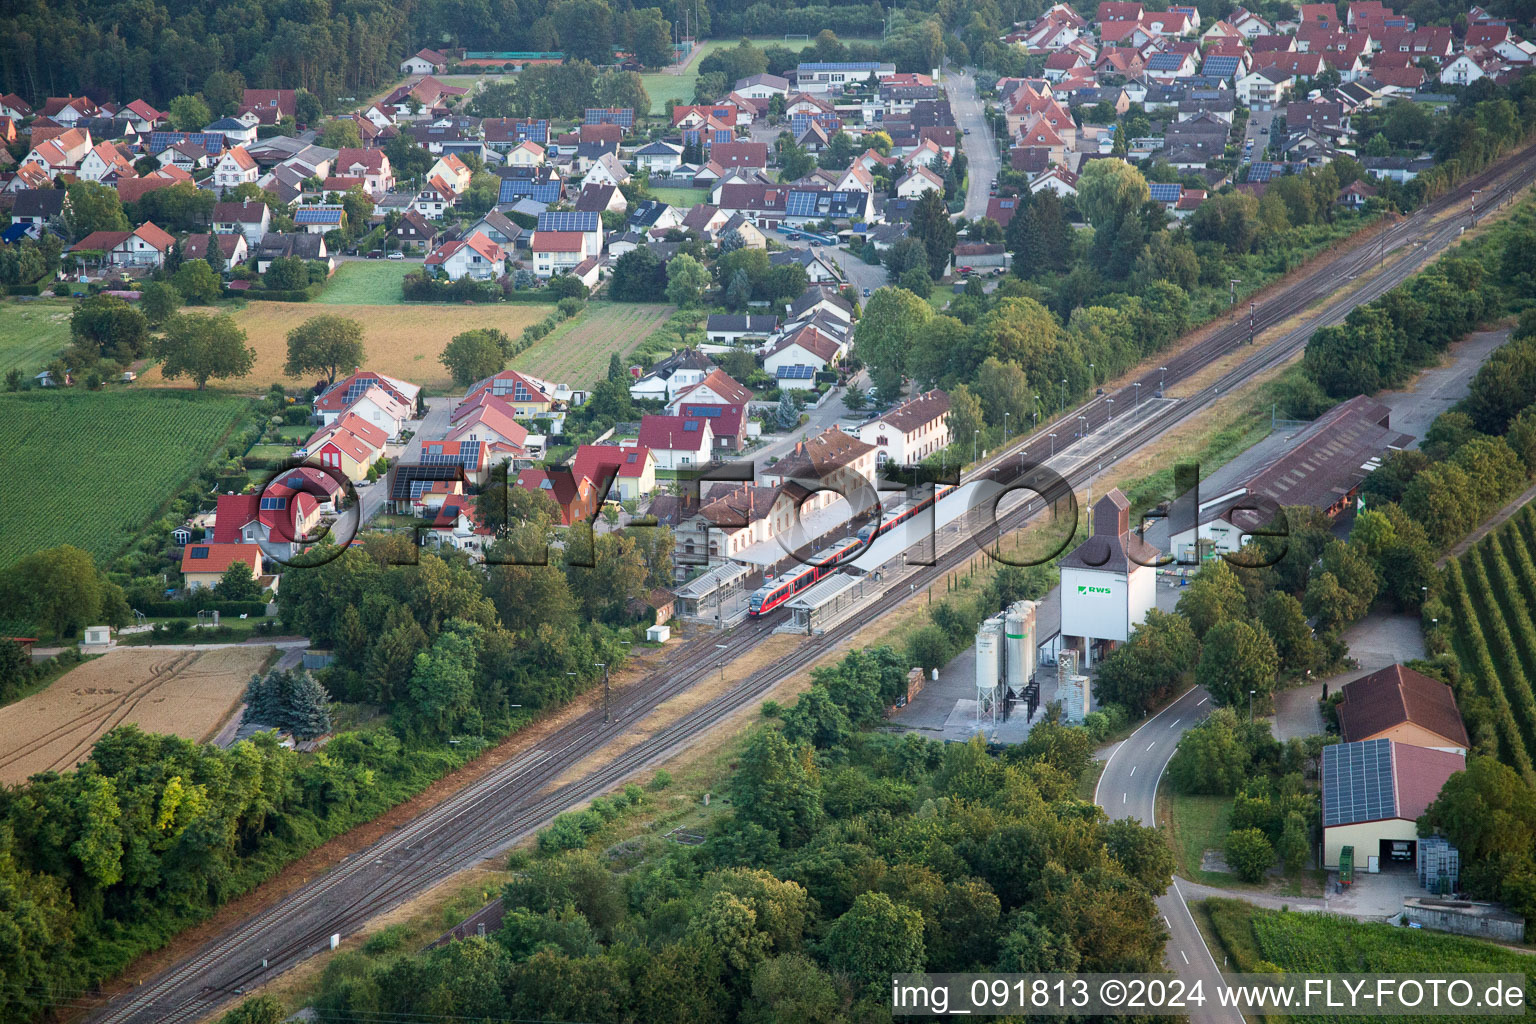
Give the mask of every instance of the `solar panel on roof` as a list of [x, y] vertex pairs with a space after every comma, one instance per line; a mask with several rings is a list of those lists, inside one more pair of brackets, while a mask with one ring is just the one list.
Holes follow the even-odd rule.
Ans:
[[560, 184], [556, 182], [536, 182], [530, 179], [514, 178], [507, 178], [501, 180], [497, 203], [510, 204], [526, 197], [540, 203], [552, 203], [558, 201], [560, 192]]
[[1174, 53], [1159, 53], [1153, 55], [1148, 64], [1150, 70], [1172, 71], [1180, 69], [1185, 63], [1185, 55]]
[[1258, 183], [1267, 182], [1272, 179], [1274, 171], [1274, 164], [1267, 162], [1256, 162], [1249, 169], [1248, 182]]
[[799, 191], [793, 190], [788, 193], [786, 203], [786, 216], [795, 217], [814, 217], [816, 213], [816, 205], [818, 193], [807, 191]]
[[209, 549], [206, 547], [198, 547], [190, 549], [190, 557], [194, 559], [206, 559], [209, 555]]
[[811, 379], [814, 375], [815, 369], [809, 365], [798, 365], [780, 366], [776, 372], [777, 379], [788, 379], [792, 380]]
[[340, 223], [342, 210], [313, 209], [300, 209], [294, 213], [294, 224], [313, 224]]
[[1386, 819], [1397, 814], [1393, 779], [1391, 742], [1385, 738], [1360, 742], [1340, 744], [1324, 748], [1323, 781], [1324, 826], [1331, 826]]
[[1206, 58], [1200, 73], [1204, 76], [1211, 76], [1225, 78], [1233, 76], [1238, 69], [1239, 61], [1235, 56], [1218, 55]]
[[559, 231], [590, 232], [599, 230], [601, 225], [600, 216], [597, 211], [546, 211], [538, 215], [537, 231]]
[[1182, 186], [1178, 184], [1156, 183], [1149, 183], [1149, 191], [1151, 200], [1164, 203], [1173, 203], [1179, 200], [1182, 190]]

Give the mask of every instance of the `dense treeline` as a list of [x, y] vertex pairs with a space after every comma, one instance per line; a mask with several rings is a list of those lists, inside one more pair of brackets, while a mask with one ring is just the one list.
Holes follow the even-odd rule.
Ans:
[[[728, 783], [731, 811], [715, 818], [705, 843], [690, 848], [657, 837], [627, 841], [606, 855], [582, 850], [513, 856], [517, 876], [502, 893], [507, 915], [499, 933], [430, 951], [376, 959], [344, 954], [328, 966], [316, 1006], [321, 1015], [453, 1013], [465, 1017], [626, 1021], [840, 1022], [879, 1019], [887, 1014], [892, 971], [1153, 970], [1161, 963], [1163, 931], [1152, 899], [1170, 882], [1172, 857], [1159, 833], [1132, 822], [1107, 822], [1102, 811], [1075, 797], [1076, 776], [1091, 763], [1093, 742], [1084, 730], [1039, 722], [1026, 743], [995, 754], [978, 742], [950, 745], [862, 730], [905, 688], [906, 662], [887, 648], [854, 651], [840, 664], [816, 671], [814, 686], [789, 708], [765, 707], [772, 720], [749, 736]], [[635, 786], [604, 809], [641, 798]]]

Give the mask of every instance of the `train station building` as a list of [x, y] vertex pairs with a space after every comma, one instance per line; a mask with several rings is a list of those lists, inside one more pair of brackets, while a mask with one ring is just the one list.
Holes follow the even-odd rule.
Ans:
[[1081, 665], [1092, 666], [1128, 638], [1133, 630], [1156, 604], [1156, 566], [1161, 553], [1130, 529], [1130, 502], [1117, 487], [1094, 504], [1090, 518], [1093, 534], [1060, 561], [1061, 646], [1078, 651]]

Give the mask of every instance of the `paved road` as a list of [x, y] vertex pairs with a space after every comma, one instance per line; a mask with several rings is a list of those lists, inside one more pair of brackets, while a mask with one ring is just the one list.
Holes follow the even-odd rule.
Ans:
[[956, 124], [963, 131], [969, 129], [970, 135], [962, 135], [961, 142], [968, 161], [969, 182], [963, 215], [970, 220], [985, 215], [989, 197], [990, 184], [998, 175], [1000, 160], [984, 115], [985, 104], [977, 97], [974, 78], [968, 73], [950, 69], [945, 82]]
[[[1154, 826], [1157, 785], [1182, 733], [1206, 716], [1211, 705], [1204, 689], [1194, 688], [1166, 707], [1112, 751], [1095, 792], [1095, 800], [1113, 820], [1132, 819]], [[1156, 900], [1169, 934], [1165, 954], [1171, 968], [1187, 983], [1201, 982], [1208, 1000], [1212, 1000], [1222, 977], [1184, 900], [1177, 877], [1166, 894]], [[1203, 1011], [1189, 1016], [1194, 1024], [1243, 1021], [1239, 1012], [1211, 1007], [1209, 1001]]]

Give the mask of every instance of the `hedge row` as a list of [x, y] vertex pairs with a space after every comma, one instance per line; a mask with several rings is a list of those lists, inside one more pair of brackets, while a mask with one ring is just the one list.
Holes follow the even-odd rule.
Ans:
[[206, 601], [179, 600], [175, 601], [151, 602], [139, 609], [147, 616], [159, 618], [172, 617], [193, 617], [200, 611], [217, 611], [222, 615], [239, 615], [262, 616], [266, 615], [266, 603], [258, 601]]
[[308, 302], [318, 298], [324, 289], [324, 284], [311, 284], [306, 289], [286, 290], [264, 289], [252, 289], [230, 294], [242, 296], [249, 299], [288, 302]]

